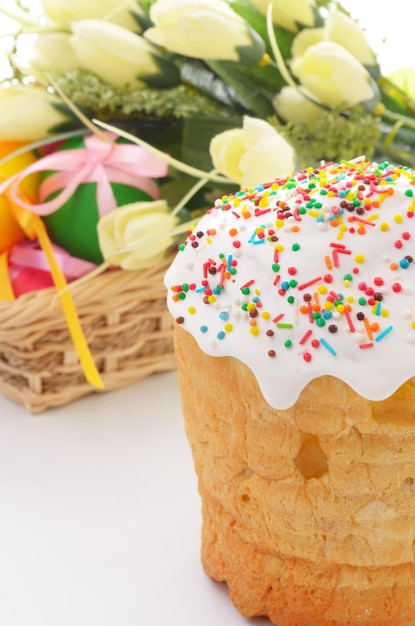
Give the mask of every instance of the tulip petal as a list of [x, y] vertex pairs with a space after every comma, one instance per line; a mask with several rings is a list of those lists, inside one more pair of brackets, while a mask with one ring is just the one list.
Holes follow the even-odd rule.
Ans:
[[88, 19], [96, 19], [108, 21], [115, 23], [132, 30], [137, 30], [138, 24], [137, 20], [132, 16], [142, 11], [137, 3], [133, 0], [104, 0], [42, 0], [42, 4], [45, 15], [59, 24], [66, 26], [73, 22]]
[[105, 260], [126, 269], [132, 270], [154, 266], [163, 259], [166, 253], [172, 246], [174, 242], [173, 230], [179, 220], [170, 210], [165, 200], [138, 202], [122, 206], [98, 221], [98, 236], [101, 250]]
[[337, 43], [323, 41], [308, 48], [303, 56], [292, 61], [292, 71], [300, 80], [301, 84], [325, 104], [334, 107], [344, 105], [353, 106], [359, 103], [372, 99], [375, 95], [369, 74], [362, 64], [349, 52]]
[[61, 100], [40, 87], [28, 86], [6, 86], [0, 88], [0, 140], [33, 141], [52, 134], [53, 129], [69, 122], [71, 117], [62, 113]]
[[294, 168], [294, 150], [286, 141], [282, 136], [275, 132], [266, 137], [261, 139], [249, 150], [241, 157], [240, 166], [243, 173], [242, 186], [254, 186], [266, 181], [271, 181], [280, 176], [284, 176], [292, 172]]
[[159, 69], [153, 58], [154, 49], [146, 40], [134, 33], [115, 24], [98, 20], [84, 20], [73, 25], [73, 34], [70, 41], [81, 67], [95, 74], [109, 83], [119, 87], [139, 87], [145, 84], [140, 80], [140, 76], [149, 76], [157, 74]]
[[315, 3], [314, 0], [251, 0], [252, 4], [265, 15], [267, 15], [268, 5], [272, 3], [273, 11], [273, 19], [274, 23], [292, 32], [297, 32], [299, 29], [299, 25], [303, 26], [313, 26], [315, 21], [314, 12]]
[[239, 166], [240, 155], [245, 151], [245, 144], [243, 129], [232, 129], [215, 136], [212, 140], [210, 146], [210, 152], [214, 167], [234, 181], [239, 182], [242, 178], [243, 174]]
[[145, 37], [154, 43], [172, 52], [193, 58], [208, 60], [237, 61], [241, 59], [237, 49], [243, 50], [244, 59], [253, 58], [255, 63], [259, 61], [263, 54], [265, 47], [261, 38], [251, 30], [250, 26], [223, 0], [200, 0], [196, 2], [192, 0], [158, 0], [151, 6], [150, 15], [155, 26], [145, 31]]

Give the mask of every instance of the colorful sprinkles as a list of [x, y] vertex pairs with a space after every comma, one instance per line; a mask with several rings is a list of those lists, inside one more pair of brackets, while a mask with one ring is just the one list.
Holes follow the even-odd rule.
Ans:
[[[265, 337], [264, 357], [278, 362], [283, 352], [295, 353], [305, 369], [324, 359], [343, 359], [345, 345], [359, 357], [393, 343], [397, 328], [406, 325], [406, 343], [413, 345], [415, 324], [415, 284], [411, 304], [408, 310], [408, 295], [414, 282], [415, 172], [407, 167], [397, 167], [387, 162], [371, 164], [363, 159], [354, 163], [347, 162], [322, 164], [320, 168], [308, 168], [292, 176], [247, 189], [219, 199], [189, 235], [177, 254], [189, 253], [193, 271], [189, 282], [169, 285], [171, 312], [178, 306], [177, 322], [185, 327], [197, 319], [197, 332], [225, 344], [229, 341], [247, 342], [247, 348], [260, 337]], [[256, 256], [261, 258], [261, 273], [255, 274]], [[183, 308], [188, 297], [191, 303]]]

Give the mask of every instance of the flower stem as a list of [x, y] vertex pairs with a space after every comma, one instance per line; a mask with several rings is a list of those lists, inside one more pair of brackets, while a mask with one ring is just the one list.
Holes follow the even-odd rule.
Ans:
[[[282, 77], [288, 85], [295, 89], [306, 99], [312, 102], [324, 110], [330, 110], [330, 108], [309, 92], [305, 92], [303, 88], [295, 82], [287, 67], [277, 41], [273, 27], [272, 13], [273, 9], [272, 4], [269, 4], [268, 7], [266, 19], [267, 23], [267, 32], [273, 54], [274, 54], [276, 65]], [[275, 63], [270, 59], [269, 64], [274, 65]]]
[[158, 156], [166, 161], [170, 165], [178, 170], [196, 178], [205, 178], [208, 180], [220, 183], [227, 184], [234, 182], [223, 176], [209, 173], [186, 164], [172, 157], [151, 145], [140, 138], [114, 126], [105, 123], [97, 119], [92, 119], [93, 123], [99, 126], [131, 141], [132, 142], [145, 148], [150, 152]]
[[14, 20], [23, 26], [31, 27], [35, 27], [36, 23], [31, 19], [28, 18], [25, 12], [16, 5], [14, 9], [7, 8], [4, 3], [5, 2], [0, 2], [0, 13]]
[[271, 3], [268, 6], [266, 18], [267, 28], [267, 32], [269, 39], [271, 47], [273, 53], [279, 70], [283, 78], [287, 84], [293, 87], [298, 88], [298, 86], [293, 79], [289, 71], [288, 70], [281, 52], [275, 34], [273, 27], [273, 21], [272, 19], [273, 7]]
[[406, 116], [396, 113], [385, 108], [382, 112], [381, 117], [386, 120], [400, 123], [401, 126], [405, 126], [415, 131], [415, 120]]
[[390, 144], [379, 142], [374, 143], [374, 147], [379, 154], [383, 155], [397, 164], [405, 165], [413, 168], [414, 159], [414, 155], [410, 153], [405, 150], [401, 149], [392, 143]]
[[[206, 177], [201, 179], [187, 192], [176, 206], [172, 212], [173, 216], [177, 215], [185, 206], [190, 199], [210, 180]], [[212, 170], [211, 173], [212, 174], [217, 172], [217, 170]]]
[[65, 93], [58, 84], [49, 73], [45, 73], [45, 77], [56, 92], [62, 100], [68, 107], [72, 112], [84, 125], [91, 133], [96, 134], [102, 139], [106, 141], [110, 141], [106, 135], [101, 130], [96, 128], [92, 121], [87, 117]]
[[8, 154], [0, 160], [0, 167], [9, 161], [28, 152], [30, 152], [42, 147], [77, 136], [86, 135], [89, 131], [86, 129], [77, 129], [72, 131], [68, 131], [58, 134], [47, 137], [47, 138], [36, 141], [29, 144], [26, 144], [20, 148]]
[[[170, 230], [144, 239], [119, 249], [114, 253], [114, 258], [116, 258], [121, 254], [129, 253], [140, 248], [164, 239], [169, 238], [173, 238], [179, 235], [183, 234], [190, 229], [197, 223], [199, 218], [194, 218], [186, 222], [180, 224], [176, 226]], [[107, 260], [111, 263], [111, 258]], [[115, 266], [117, 263], [112, 262]]]

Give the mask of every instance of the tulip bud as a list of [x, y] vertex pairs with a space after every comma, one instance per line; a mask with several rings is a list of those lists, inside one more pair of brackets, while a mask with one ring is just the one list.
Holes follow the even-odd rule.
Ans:
[[140, 36], [120, 26], [101, 20], [84, 20], [73, 24], [73, 34], [70, 40], [72, 48], [79, 62], [80, 67], [95, 74], [112, 85], [123, 88], [133, 88], [142, 87], [148, 84], [154, 86], [165, 87], [177, 84], [179, 78], [178, 71], [174, 65], [167, 62], [153, 46]]
[[157, 0], [150, 8], [150, 17], [155, 26], [146, 31], [144, 36], [154, 43], [172, 52], [194, 58], [206, 60], [237, 61], [249, 64], [256, 64], [262, 59], [265, 49], [264, 42], [245, 20], [235, 13], [224, 0]]
[[245, 116], [243, 122], [243, 128], [228, 130], [213, 137], [210, 146], [210, 153], [214, 167], [229, 178], [244, 187], [255, 186], [265, 181], [273, 181], [276, 177], [285, 175], [293, 171], [295, 163], [295, 155], [292, 146], [267, 122], [261, 119]]
[[309, 47], [318, 43], [324, 40], [324, 28], [305, 28], [296, 35], [293, 40], [291, 47], [291, 57], [294, 58], [303, 56], [306, 51]]
[[70, 43], [70, 35], [67, 33], [43, 33], [37, 37], [34, 43], [30, 63], [35, 72], [38, 67], [42, 70], [55, 72], [61, 74], [77, 69], [79, 65], [77, 58], [72, 49]]
[[160, 263], [174, 244], [175, 238], [170, 234], [180, 219], [173, 215], [165, 200], [138, 202], [122, 206], [99, 220], [97, 228], [100, 247], [105, 260], [126, 270], [133, 270], [155, 266]]
[[134, 19], [133, 14], [141, 11], [137, 3], [133, 0], [99, 0], [42, 0], [43, 10], [46, 16], [64, 27], [68, 27], [73, 22], [88, 19], [100, 19], [115, 23], [131, 30], [139, 31], [139, 26], [138, 21]]
[[356, 22], [346, 14], [336, 10], [331, 10], [326, 18], [324, 27], [325, 39], [336, 43], [347, 49], [358, 61], [364, 65], [371, 66], [377, 62], [374, 54], [366, 39], [365, 34]]
[[300, 81], [303, 86], [325, 105], [335, 107], [343, 105], [354, 106], [375, 97], [375, 91], [372, 85], [369, 73], [350, 52], [338, 44], [327, 41], [323, 41], [307, 48], [303, 56], [293, 59], [291, 63], [292, 72]]
[[314, 0], [251, 0], [251, 2], [262, 14], [266, 15], [268, 10], [268, 5], [272, 4], [273, 9], [272, 13], [273, 21], [276, 25], [280, 26], [291, 32], [298, 32], [299, 26], [304, 27], [314, 26], [315, 20], [314, 12], [315, 4]]
[[286, 86], [274, 97], [273, 104], [275, 110], [281, 119], [295, 125], [304, 123], [311, 127], [325, 112], [322, 107], [314, 103], [304, 95], [296, 87]]
[[43, 88], [31, 86], [24, 86], [8, 87], [0, 87], [0, 140], [27, 141], [34, 141], [53, 134], [58, 126], [67, 123], [71, 118], [62, 113], [61, 108], [62, 102]]

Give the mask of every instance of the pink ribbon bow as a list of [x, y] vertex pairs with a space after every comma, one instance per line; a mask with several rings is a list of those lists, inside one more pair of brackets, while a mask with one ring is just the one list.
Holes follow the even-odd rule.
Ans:
[[[88, 182], [97, 182], [97, 204], [99, 215], [104, 216], [118, 207], [110, 183], [115, 182], [134, 187], [143, 191], [155, 199], [160, 199], [160, 191], [158, 185], [152, 179], [166, 176], [168, 169], [168, 163], [139, 146], [130, 144], [118, 144], [102, 139], [92, 133], [84, 138], [85, 148], [63, 150], [41, 158], [0, 185], [0, 195], [10, 186], [10, 197], [16, 204], [41, 216], [49, 215], [57, 210], [72, 197], [79, 185]], [[19, 197], [19, 186], [23, 179], [32, 174], [48, 170], [56, 171], [42, 182], [38, 194], [39, 203], [27, 203]], [[53, 200], [45, 201], [54, 191], [61, 191]], [[113, 142], [117, 136], [110, 133], [105, 133]]]

